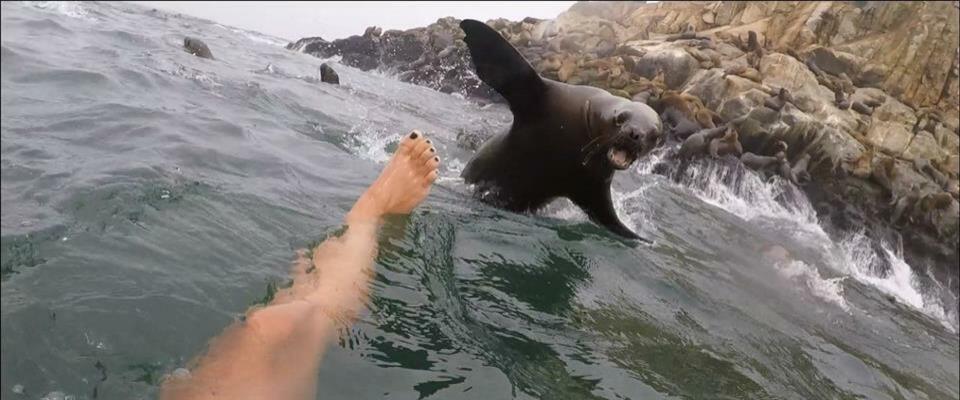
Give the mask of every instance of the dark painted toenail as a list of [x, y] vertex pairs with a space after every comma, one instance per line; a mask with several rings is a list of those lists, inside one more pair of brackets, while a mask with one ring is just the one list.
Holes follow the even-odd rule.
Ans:
[[432, 141], [428, 139], [425, 141], [427, 144], [432, 144]]
[[418, 137], [418, 133], [417, 132], [413, 132], [408, 136], [412, 139], [416, 139]]
[[438, 162], [440, 161], [439, 157], [434, 157], [434, 159], [437, 163]]
[[435, 149], [431, 147], [430, 149], [429, 149], [431, 153], [434, 153], [435, 151]]

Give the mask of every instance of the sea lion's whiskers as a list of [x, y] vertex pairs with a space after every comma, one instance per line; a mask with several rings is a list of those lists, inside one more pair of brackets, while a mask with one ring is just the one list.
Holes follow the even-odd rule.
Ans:
[[585, 146], [581, 151], [587, 151], [582, 161], [582, 165], [586, 165], [600, 149], [604, 148], [604, 147], [613, 140], [609, 137], [597, 137]]
[[598, 136], [590, 141], [585, 145], [581, 148], [581, 152], [589, 151], [592, 145], [596, 144], [599, 140], [606, 139], [602, 136]]

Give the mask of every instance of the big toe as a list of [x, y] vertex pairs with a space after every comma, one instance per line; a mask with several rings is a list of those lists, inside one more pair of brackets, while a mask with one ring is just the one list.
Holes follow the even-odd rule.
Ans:
[[423, 150], [423, 146], [427, 141], [424, 135], [418, 130], [413, 130], [401, 140], [398, 150], [398, 153], [414, 157], [418, 155]]

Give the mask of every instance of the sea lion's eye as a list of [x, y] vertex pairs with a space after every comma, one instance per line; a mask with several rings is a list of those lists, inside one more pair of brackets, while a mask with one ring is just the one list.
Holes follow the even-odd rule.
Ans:
[[615, 121], [616, 125], [621, 125], [627, 121], [631, 115], [627, 112], [622, 112], [616, 116]]

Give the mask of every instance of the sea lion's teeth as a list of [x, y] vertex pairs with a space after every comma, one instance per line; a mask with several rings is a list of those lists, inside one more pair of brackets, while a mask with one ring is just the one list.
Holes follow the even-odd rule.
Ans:
[[611, 162], [611, 163], [620, 168], [624, 168], [628, 167], [631, 161], [629, 154], [625, 151], [620, 149], [611, 149], [608, 153], [608, 158]]

